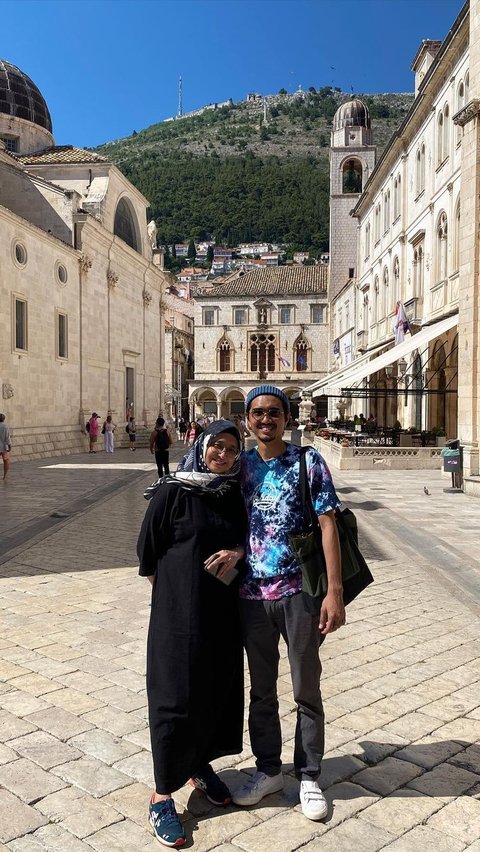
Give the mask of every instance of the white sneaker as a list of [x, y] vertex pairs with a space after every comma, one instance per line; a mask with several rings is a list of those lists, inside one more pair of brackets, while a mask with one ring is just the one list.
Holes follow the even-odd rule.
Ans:
[[236, 804], [242, 806], [248, 806], [256, 804], [263, 798], [268, 795], [279, 791], [283, 789], [283, 777], [281, 772], [274, 776], [269, 776], [258, 770], [247, 782], [232, 794], [232, 801]]
[[324, 795], [317, 781], [306, 780], [302, 780], [300, 787], [300, 800], [304, 816], [311, 820], [321, 820], [328, 814], [328, 805]]

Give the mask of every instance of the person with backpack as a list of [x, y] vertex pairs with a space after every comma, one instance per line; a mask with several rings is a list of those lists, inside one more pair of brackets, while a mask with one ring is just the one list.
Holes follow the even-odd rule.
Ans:
[[169, 465], [169, 448], [172, 442], [171, 436], [166, 427], [164, 418], [158, 417], [155, 423], [155, 427], [150, 436], [150, 452], [155, 454], [155, 459], [157, 466], [159, 478], [170, 474]]

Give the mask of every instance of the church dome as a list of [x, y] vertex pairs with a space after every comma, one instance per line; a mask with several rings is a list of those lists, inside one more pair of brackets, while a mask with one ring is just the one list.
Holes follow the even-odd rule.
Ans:
[[6, 61], [0, 59], [0, 113], [9, 116], [26, 120], [52, 133], [52, 124], [50, 114], [45, 100], [34, 82], [22, 71], [17, 67]]
[[370, 128], [371, 124], [369, 112], [367, 107], [360, 99], [353, 99], [342, 104], [336, 111], [333, 121], [333, 130], [339, 130], [346, 127], [361, 127]]

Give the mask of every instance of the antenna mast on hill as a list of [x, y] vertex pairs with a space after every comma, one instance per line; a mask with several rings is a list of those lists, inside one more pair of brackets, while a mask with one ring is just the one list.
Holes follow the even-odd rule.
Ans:
[[183, 77], [179, 76], [178, 93], [178, 109], [177, 116], [180, 117], [183, 115], [183, 89], [182, 78]]

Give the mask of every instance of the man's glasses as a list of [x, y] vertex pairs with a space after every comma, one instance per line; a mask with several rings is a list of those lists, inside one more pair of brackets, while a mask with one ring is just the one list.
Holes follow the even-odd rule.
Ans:
[[228, 447], [220, 442], [217, 442], [210, 445], [215, 451], [219, 455], [225, 454], [228, 458], [236, 460], [240, 457], [240, 452], [232, 447]]
[[280, 418], [284, 414], [283, 409], [273, 407], [271, 408], [255, 408], [250, 410], [250, 414], [255, 420], [259, 420], [263, 419], [267, 414], [270, 419], [276, 419]]

